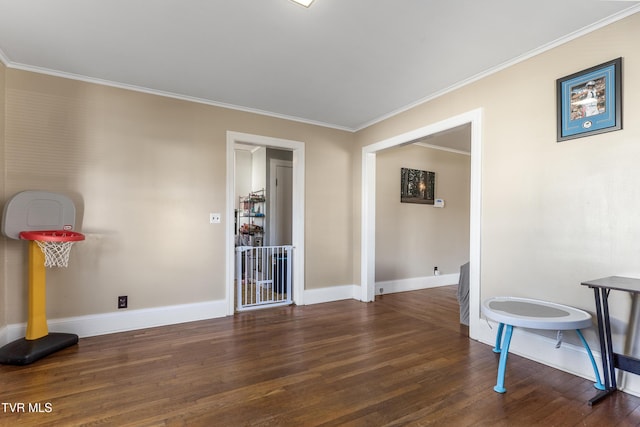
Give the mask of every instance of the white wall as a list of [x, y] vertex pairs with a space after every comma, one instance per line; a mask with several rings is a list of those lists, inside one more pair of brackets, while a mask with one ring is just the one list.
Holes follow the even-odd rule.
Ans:
[[236, 170], [235, 179], [235, 198], [236, 208], [239, 208], [239, 197], [248, 195], [252, 190], [252, 156], [251, 151], [247, 150], [239, 149], [235, 151]]
[[266, 147], [259, 147], [254, 150], [252, 154], [252, 158], [251, 191], [253, 192], [261, 190], [266, 189], [267, 183], [266, 179], [267, 173], [266, 157], [267, 149]]

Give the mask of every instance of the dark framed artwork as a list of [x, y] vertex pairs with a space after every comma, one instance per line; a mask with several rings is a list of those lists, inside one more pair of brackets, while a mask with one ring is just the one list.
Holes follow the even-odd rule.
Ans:
[[607, 62], [556, 80], [557, 102], [557, 142], [561, 141], [603, 133], [622, 129], [622, 57]]
[[401, 203], [416, 203], [433, 205], [435, 197], [435, 172], [426, 171], [406, 168], [401, 168]]

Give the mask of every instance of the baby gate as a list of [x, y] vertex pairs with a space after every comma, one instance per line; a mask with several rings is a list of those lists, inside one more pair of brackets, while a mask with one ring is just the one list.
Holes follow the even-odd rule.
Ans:
[[248, 246], [238, 246], [236, 250], [236, 264], [237, 310], [241, 311], [271, 306], [288, 305], [292, 304], [291, 285], [292, 246], [262, 246], [258, 247]]

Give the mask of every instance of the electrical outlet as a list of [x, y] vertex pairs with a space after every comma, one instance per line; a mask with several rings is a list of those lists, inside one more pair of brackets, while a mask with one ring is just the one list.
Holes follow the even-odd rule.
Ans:
[[210, 224], [220, 223], [221, 221], [221, 214], [219, 213], [210, 213]]
[[117, 305], [118, 303], [118, 309], [123, 309], [128, 307], [128, 296], [118, 296], [118, 300]]

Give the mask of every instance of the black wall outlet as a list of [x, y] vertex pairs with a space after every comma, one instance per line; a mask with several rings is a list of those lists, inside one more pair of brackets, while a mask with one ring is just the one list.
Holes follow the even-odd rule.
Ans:
[[118, 309], [128, 308], [128, 296], [118, 296]]

